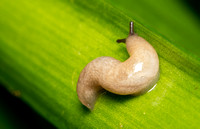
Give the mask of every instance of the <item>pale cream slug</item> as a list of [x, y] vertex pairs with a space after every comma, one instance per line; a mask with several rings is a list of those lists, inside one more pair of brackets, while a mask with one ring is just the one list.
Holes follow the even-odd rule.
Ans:
[[122, 62], [111, 57], [100, 57], [92, 61], [84, 68], [80, 74], [79, 79], [77, 85], [77, 91], [79, 99], [81, 103], [90, 109], [93, 109], [96, 100], [99, 95], [103, 89], [116, 94], [123, 95], [139, 95], [147, 91], [158, 81], [159, 77], [159, 61], [158, 56], [154, 48], [144, 39], [133, 32], [133, 22], [130, 22], [130, 32], [128, 38], [124, 39], [117, 40], [118, 43], [122, 42], [126, 43], [126, 47], [128, 52], [130, 56], [126, 61]]

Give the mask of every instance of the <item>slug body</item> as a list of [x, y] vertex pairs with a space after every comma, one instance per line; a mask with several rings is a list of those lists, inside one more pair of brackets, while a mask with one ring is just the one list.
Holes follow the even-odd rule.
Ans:
[[79, 99], [81, 103], [90, 109], [93, 109], [96, 100], [99, 95], [103, 89], [107, 90], [110, 92], [121, 95], [139, 95], [147, 91], [158, 81], [159, 77], [159, 61], [158, 56], [154, 48], [144, 39], [136, 34], [133, 33], [133, 21], [130, 24], [130, 32], [129, 37], [125, 39], [117, 40], [117, 42], [125, 42], [127, 50], [130, 56], [126, 61], [122, 62], [111, 57], [100, 57], [92, 61], [84, 68], [80, 74], [77, 86], [77, 91]]

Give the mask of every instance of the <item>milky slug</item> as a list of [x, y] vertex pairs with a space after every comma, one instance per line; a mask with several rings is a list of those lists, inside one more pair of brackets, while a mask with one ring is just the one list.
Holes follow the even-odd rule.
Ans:
[[134, 33], [133, 28], [133, 22], [130, 22], [130, 31], [129, 36], [125, 39], [121, 39], [117, 40], [118, 43], [122, 42], [126, 43], [126, 47], [128, 52], [130, 56], [126, 61], [122, 62], [111, 57], [100, 57], [95, 59], [88, 64], [85, 67], [80, 74], [79, 79], [77, 85], [77, 91], [78, 97], [82, 104], [92, 110], [94, 106], [96, 100], [103, 88], [104, 89], [115, 94], [124, 95], [139, 95], [147, 91], [158, 81], [159, 75], [159, 61], [158, 56], [155, 50], [146, 40]]

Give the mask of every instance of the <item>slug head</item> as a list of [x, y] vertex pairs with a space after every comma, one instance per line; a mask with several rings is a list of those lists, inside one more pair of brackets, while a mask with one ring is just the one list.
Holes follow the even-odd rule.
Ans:
[[[133, 44], [137, 43], [135, 41], [139, 39], [140, 41], [141, 37], [140, 37], [135, 33], [134, 32], [134, 24], [131, 20], [130, 24], [129, 35], [127, 38], [123, 39], [119, 39], [115, 42], [120, 43], [125, 43], [126, 45], [127, 50], [130, 56], [131, 55], [132, 55], [134, 48], [132, 48]], [[143, 40], [142, 38], [141, 42]]]

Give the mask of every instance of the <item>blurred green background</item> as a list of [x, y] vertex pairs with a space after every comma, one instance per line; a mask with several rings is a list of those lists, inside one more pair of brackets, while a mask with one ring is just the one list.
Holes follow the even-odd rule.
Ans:
[[[198, 127], [200, 112], [199, 92], [200, 76], [199, 72], [200, 56], [200, 14], [198, 1], [180, 0], [168, 0], [164, 1], [150, 0], [130, 0], [122, 1], [118, 0], [98, 1], [60, 0], [40, 1], [26, 0], [28, 1], [18, 0], [14, 1], [6, 0], [0, 0], [0, 84], [0, 128], [4, 129], [41, 128], [75, 128], [79, 127], [86, 128], [99, 127], [122, 128], [125, 126], [112, 124], [121, 120], [128, 127], [142, 128], [149, 127], [167, 128], [172, 127], [178, 128], [185, 127]], [[76, 95], [75, 88], [78, 76], [81, 70], [88, 62], [97, 57], [102, 56], [111, 56], [123, 61], [129, 57], [124, 46], [113, 45], [116, 39], [126, 37], [128, 33], [128, 22], [133, 19], [136, 24], [135, 31], [140, 35], [147, 39], [156, 49], [161, 59], [161, 79], [157, 89], [151, 94], [134, 99], [132, 103], [128, 97], [122, 98], [109, 93], [101, 98], [97, 104], [96, 114], [88, 112], [77, 100]], [[151, 105], [146, 109], [146, 105], [142, 105], [138, 100], [148, 103], [148, 101], [153, 102], [153, 98], [161, 94], [165, 89], [160, 87], [167, 84], [172, 86], [176, 90], [166, 90], [169, 96], [165, 97], [170, 101], [165, 101], [166, 105], [164, 106], [160, 104], [158, 108], [144, 120], [139, 110], [135, 111], [129, 111], [133, 104], [141, 104], [141, 110], [145, 109], [150, 112]], [[136, 114], [135, 116], [127, 116], [114, 113], [116, 107], [112, 105], [119, 105], [118, 112], [125, 111]], [[102, 115], [110, 110], [113, 111], [113, 117]], [[153, 121], [147, 122], [151, 117], [158, 118]], [[176, 119], [171, 124], [167, 119]], [[130, 121], [134, 117], [133, 124], [124, 121]], [[171, 70], [178, 73], [166, 73]], [[119, 103], [125, 103], [127, 107], [124, 107]], [[177, 89], [179, 96], [174, 95]], [[170, 109], [176, 104], [175, 110]], [[158, 113], [167, 112], [161, 116]], [[164, 120], [159, 124], [158, 119]], [[171, 115], [171, 113], [179, 112], [177, 114]], [[187, 117], [182, 113], [186, 111]], [[108, 118], [112, 121], [105, 122]], [[113, 120], [114, 116], [119, 117]], [[116, 97], [116, 101], [112, 99]], [[88, 121], [84, 121], [85, 117]], [[103, 105], [108, 104], [108, 107]], [[13, 94], [18, 97], [14, 97]], [[84, 55], [89, 54], [90, 56]], [[124, 99], [128, 102], [123, 101]]]

